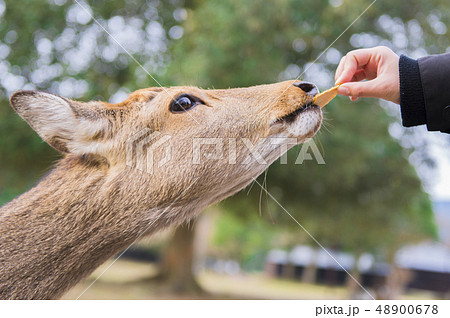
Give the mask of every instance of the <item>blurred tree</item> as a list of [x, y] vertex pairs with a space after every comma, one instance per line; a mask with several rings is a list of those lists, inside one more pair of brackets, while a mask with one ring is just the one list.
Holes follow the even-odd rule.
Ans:
[[[401, 53], [408, 53], [413, 56], [437, 52], [446, 48], [449, 40], [443, 35], [448, 17], [438, 9], [447, 5], [442, 1], [395, 3], [380, 0], [352, 25], [348, 32], [340, 34], [370, 5], [371, 1], [303, 1], [277, 0], [270, 4], [266, 1], [225, 1], [213, 0], [198, 3], [197, 7], [189, 13], [183, 38], [174, 45], [170, 70], [179, 83], [221, 88], [252, 85], [296, 77], [300, 74], [325, 88], [332, 85], [332, 73], [342, 54], [354, 48], [386, 45]], [[405, 149], [389, 134], [388, 129], [393, 120], [374, 99], [360, 101], [357, 109], [349, 107], [343, 98], [337, 98], [326, 110], [326, 117], [332, 120], [332, 128], [322, 133], [316, 140], [325, 151], [326, 165], [319, 165], [315, 162], [307, 161], [301, 166], [293, 166], [299, 151], [298, 147], [290, 151], [288, 165], [273, 164], [267, 176], [269, 190], [277, 193], [276, 197], [318, 240], [327, 246], [349, 250], [357, 254], [368, 251], [379, 254], [391, 261], [394, 251], [403, 244], [436, 235], [429, 197], [423, 192], [421, 181], [407, 159], [412, 151], [426, 151], [412, 147]], [[243, 191], [223, 204], [225, 209], [239, 219], [246, 218], [254, 223], [261, 189], [255, 185], [251, 195], [253, 204], [249, 204], [249, 199]], [[230, 256], [235, 256], [234, 246], [243, 247], [243, 237], [226, 226], [230, 216], [225, 216], [219, 228], [218, 241], [229, 247]], [[275, 222], [288, 230], [302, 231], [277, 205], [271, 204], [272, 215]], [[315, 65], [310, 62], [316, 56], [320, 57]], [[337, 38], [332, 48], [323, 51]], [[252, 233], [247, 233], [246, 240], [250, 239]], [[325, 128], [331, 125], [325, 121]]]
[[197, 282], [193, 274], [193, 266], [194, 244], [193, 244], [196, 222], [190, 222], [187, 224], [177, 227], [168, 243], [165, 247], [162, 254], [162, 259], [160, 268], [160, 272], [156, 278], [166, 284], [171, 292], [178, 294], [189, 293], [195, 293], [200, 294], [204, 291]]

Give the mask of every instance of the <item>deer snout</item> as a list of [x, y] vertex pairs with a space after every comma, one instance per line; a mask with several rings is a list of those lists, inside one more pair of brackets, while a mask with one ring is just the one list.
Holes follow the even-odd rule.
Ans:
[[302, 81], [298, 81], [300, 82], [295, 82], [293, 85], [299, 88], [312, 97], [313, 97], [318, 94], [318, 90], [316, 86], [316, 85], [313, 84], [308, 82]]

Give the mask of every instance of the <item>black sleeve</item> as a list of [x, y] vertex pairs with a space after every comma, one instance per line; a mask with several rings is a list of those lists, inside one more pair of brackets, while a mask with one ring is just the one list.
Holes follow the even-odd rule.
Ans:
[[450, 53], [447, 54], [433, 55], [421, 58], [418, 61], [422, 81], [427, 117], [427, 126], [428, 130], [435, 131], [450, 132]]
[[399, 62], [400, 78], [400, 104], [401, 108], [403, 125], [407, 127], [423, 124], [427, 124], [428, 130], [450, 133], [450, 52], [449, 54], [433, 55], [414, 60], [402, 55]]

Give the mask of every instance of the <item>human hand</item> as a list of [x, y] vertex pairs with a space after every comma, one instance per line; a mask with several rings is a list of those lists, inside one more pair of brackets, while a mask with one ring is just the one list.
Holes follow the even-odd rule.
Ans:
[[[342, 84], [338, 90], [339, 95], [349, 96], [352, 101], [356, 101], [360, 97], [372, 97], [381, 98], [399, 104], [400, 100], [399, 75], [399, 56], [387, 47], [378, 46], [374, 48], [355, 50], [348, 53], [341, 60], [335, 74], [335, 80], [336, 84]], [[368, 81], [360, 82], [365, 79]]]

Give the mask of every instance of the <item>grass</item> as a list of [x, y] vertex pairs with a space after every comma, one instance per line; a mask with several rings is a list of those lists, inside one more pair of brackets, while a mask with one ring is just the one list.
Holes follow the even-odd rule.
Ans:
[[[251, 274], [232, 276], [208, 272], [203, 272], [197, 276], [198, 281], [206, 293], [202, 295], [197, 294], [179, 295], [172, 293], [165, 284], [153, 279], [157, 272], [157, 267], [153, 264], [120, 259], [105, 272], [104, 272], [111, 262], [107, 263], [98, 269], [87, 279], [78, 284], [65, 295], [62, 299], [76, 299], [81, 295], [80, 299], [349, 299], [349, 290], [344, 287], [333, 287], [309, 284], [287, 280], [275, 279], [268, 277], [263, 274]], [[407, 299], [431, 299], [431, 295], [424, 293], [410, 293], [402, 298]], [[88, 288], [103, 271], [104, 273], [92, 286]]]

